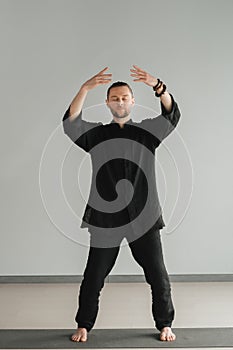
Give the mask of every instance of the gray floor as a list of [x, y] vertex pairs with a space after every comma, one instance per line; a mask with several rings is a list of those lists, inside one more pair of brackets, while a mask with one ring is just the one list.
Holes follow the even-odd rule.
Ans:
[[[0, 323], [0, 329], [75, 329], [76, 325], [74, 318], [77, 306], [77, 297], [79, 284], [0, 284], [0, 308], [1, 312]], [[173, 299], [176, 311], [176, 316], [173, 325], [176, 328], [229, 327], [233, 327], [233, 282], [184, 283], [176, 283], [172, 282], [172, 289]], [[101, 328], [109, 329], [114, 328], [153, 328], [154, 324], [151, 312], [151, 296], [150, 287], [145, 283], [107, 283], [103, 289], [100, 300], [100, 308], [95, 327], [96, 329]], [[231, 348], [233, 350], [233, 339]]]

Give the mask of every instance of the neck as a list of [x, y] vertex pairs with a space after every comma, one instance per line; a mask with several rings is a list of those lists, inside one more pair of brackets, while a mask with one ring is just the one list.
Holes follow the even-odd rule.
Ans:
[[126, 116], [128, 117], [120, 118], [118, 118], [114, 116], [113, 117], [114, 121], [119, 124], [120, 124], [121, 127], [124, 123], [125, 123], [130, 120], [130, 115]]

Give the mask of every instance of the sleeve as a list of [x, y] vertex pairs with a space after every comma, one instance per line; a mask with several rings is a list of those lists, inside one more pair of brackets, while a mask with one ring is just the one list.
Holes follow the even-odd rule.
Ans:
[[69, 106], [64, 115], [62, 119], [64, 133], [78, 146], [84, 150], [84, 151], [89, 152], [90, 148], [90, 143], [93, 133], [92, 129], [98, 126], [102, 125], [102, 123], [100, 122], [92, 122], [86, 121], [82, 119], [82, 109], [79, 114], [75, 119], [71, 121], [69, 118], [70, 114], [70, 106]]
[[172, 94], [170, 94], [170, 95], [172, 99], [172, 108], [171, 112], [168, 113], [163, 105], [161, 101], [160, 102], [161, 110], [161, 114], [158, 116], [154, 118], [148, 118], [143, 120], [142, 123], [142, 127], [144, 128], [154, 135], [157, 139], [159, 143], [163, 141], [176, 127], [180, 119], [181, 115], [178, 105], [174, 98]]

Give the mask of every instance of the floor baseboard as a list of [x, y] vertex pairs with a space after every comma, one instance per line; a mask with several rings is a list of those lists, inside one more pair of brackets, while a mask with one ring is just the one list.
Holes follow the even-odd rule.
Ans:
[[[0, 276], [0, 283], [62, 283], [81, 283], [83, 276], [81, 275], [41, 275], [43, 276], [35, 275], [10, 275], [6, 276]], [[233, 282], [233, 274], [187, 274], [181, 275], [169, 275], [171, 282]], [[109, 275], [106, 279], [106, 283], [141, 283], [146, 281], [144, 275]]]

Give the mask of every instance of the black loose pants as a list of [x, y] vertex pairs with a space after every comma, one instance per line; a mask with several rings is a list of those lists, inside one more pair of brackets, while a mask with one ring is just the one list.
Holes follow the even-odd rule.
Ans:
[[[160, 229], [151, 229], [139, 238], [129, 243], [130, 248], [133, 256], [138, 263], [143, 269], [147, 283], [151, 286], [152, 298], [152, 313], [155, 323], [156, 328], [160, 330], [164, 327], [171, 327], [175, 312], [172, 301], [171, 294], [171, 290], [169, 278], [164, 262], [161, 242]], [[79, 293], [79, 305], [75, 320], [79, 327], [86, 328], [88, 332], [93, 328], [96, 319], [99, 307], [99, 298], [101, 290], [104, 285], [104, 281], [113, 267], [119, 252], [120, 246], [105, 248], [99, 248], [90, 246], [88, 259]]]

